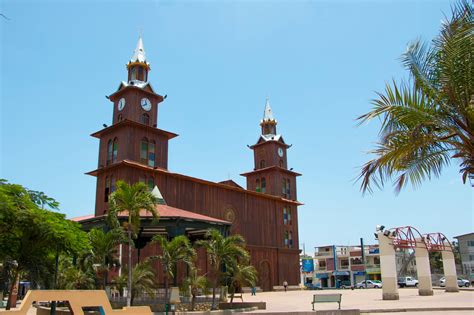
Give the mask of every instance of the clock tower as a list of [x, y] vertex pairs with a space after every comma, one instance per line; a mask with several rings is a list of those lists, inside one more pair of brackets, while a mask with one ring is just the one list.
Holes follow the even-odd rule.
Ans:
[[261, 134], [256, 144], [248, 147], [254, 151], [254, 170], [240, 175], [247, 177], [247, 189], [263, 193], [281, 197], [291, 200], [297, 200], [296, 191], [296, 177], [301, 175], [288, 169], [287, 156], [287, 149], [291, 147], [285, 143], [282, 136], [277, 133], [277, 121], [274, 117], [269, 100], [267, 97], [265, 106], [263, 118], [260, 123], [261, 129]]
[[151, 190], [155, 186], [154, 169], [161, 169], [166, 170], [168, 166], [168, 141], [178, 135], [158, 128], [158, 106], [166, 98], [155, 92], [148, 79], [150, 65], [147, 60], [141, 36], [132, 57], [126, 66], [128, 73], [128, 81], [122, 81], [116, 91], [106, 98], [113, 104], [113, 117], [111, 126], [104, 125], [105, 128], [92, 134], [92, 136], [100, 139], [98, 165], [97, 169], [86, 174], [97, 176], [96, 201], [95, 216], [107, 213], [109, 195], [115, 190], [115, 182], [120, 179], [131, 184], [140, 181], [146, 183]]

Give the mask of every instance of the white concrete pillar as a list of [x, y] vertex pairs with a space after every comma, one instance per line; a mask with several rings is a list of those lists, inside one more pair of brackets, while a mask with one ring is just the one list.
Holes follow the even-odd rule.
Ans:
[[180, 303], [179, 288], [180, 287], [171, 287], [170, 302], [170, 304], [178, 304]]
[[442, 255], [443, 265], [445, 280], [445, 291], [448, 292], [459, 292], [459, 289], [457, 283], [457, 276], [455, 262], [454, 255], [450, 247], [446, 248], [448, 249], [442, 251]]
[[381, 275], [383, 284], [382, 288], [383, 296], [383, 300], [398, 300], [399, 298], [397, 279], [396, 263], [395, 250], [393, 246], [392, 239], [384, 235], [382, 231], [378, 231], [377, 234], [379, 244], [380, 260]]
[[418, 291], [420, 296], [429, 296], [433, 295], [431, 276], [430, 264], [429, 259], [429, 253], [423, 241], [419, 238], [416, 239], [417, 245], [415, 251], [416, 266], [418, 279], [419, 283], [418, 284]]

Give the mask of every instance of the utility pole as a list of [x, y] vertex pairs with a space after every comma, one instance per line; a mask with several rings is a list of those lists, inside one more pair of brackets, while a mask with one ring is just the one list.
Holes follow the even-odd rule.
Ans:
[[361, 250], [361, 255], [364, 268], [364, 274], [365, 284], [365, 288], [367, 288], [367, 271], [366, 264], [365, 251], [363, 238], [360, 238]]

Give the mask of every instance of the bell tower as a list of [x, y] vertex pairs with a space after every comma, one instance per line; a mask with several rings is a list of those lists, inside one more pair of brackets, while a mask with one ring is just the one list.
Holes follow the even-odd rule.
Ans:
[[147, 60], [142, 38], [140, 36], [132, 57], [127, 64], [128, 77], [127, 81], [122, 81], [116, 91], [107, 97], [113, 105], [112, 125], [108, 126], [104, 124], [104, 129], [93, 133], [92, 136], [100, 139], [98, 163], [98, 168], [86, 174], [97, 176], [96, 203], [96, 216], [104, 214], [107, 210], [109, 194], [115, 190], [115, 182], [120, 179], [132, 184], [139, 181], [145, 182], [151, 190], [155, 186], [154, 169], [168, 169], [168, 141], [178, 135], [158, 128], [158, 107], [166, 98], [155, 92], [149, 81], [150, 65]]
[[247, 189], [263, 193], [277, 196], [292, 200], [297, 200], [296, 191], [296, 177], [301, 175], [288, 169], [287, 154], [287, 149], [291, 147], [285, 143], [282, 136], [277, 133], [277, 121], [274, 117], [268, 97], [266, 100], [263, 118], [260, 122], [261, 130], [261, 134], [256, 144], [248, 147], [254, 151], [254, 170], [240, 175], [247, 177]]

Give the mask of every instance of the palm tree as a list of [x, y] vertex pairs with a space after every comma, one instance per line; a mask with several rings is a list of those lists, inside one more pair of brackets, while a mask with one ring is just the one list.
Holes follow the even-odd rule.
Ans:
[[245, 245], [245, 239], [240, 235], [232, 235], [225, 238], [217, 229], [209, 229], [206, 233], [204, 240], [197, 241], [196, 244], [205, 248], [207, 252], [208, 260], [214, 274], [212, 281], [212, 309], [216, 310], [216, 289], [222, 277], [222, 268], [227, 268], [233, 265], [238, 261], [245, 261], [249, 259], [249, 254], [244, 247]]
[[[134, 300], [138, 293], [146, 293], [150, 295], [154, 294], [154, 290], [156, 287], [156, 276], [152, 266], [151, 265], [151, 261], [148, 259], [135, 265], [131, 271], [126, 267], [124, 268], [126, 272], [125, 272], [120, 276], [115, 278], [115, 282], [120, 292], [127, 285], [128, 287], [131, 281], [133, 290], [131, 292], [127, 297], [130, 296], [132, 305]], [[130, 279], [129, 277], [130, 273], [132, 275]]]
[[175, 237], [169, 241], [166, 237], [158, 234], [153, 237], [153, 242], [157, 242], [161, 249], [161, 255], [152, 258], [159, 259], [165, 274], [165, 298], [168, 299], [169, 279], [173, 279], [174, 284], [176, 284], [177, 263], [180, 261], [184, 261], [188, 266], [192, 265], [192, 262], [196, 255], [195, 250], [191, 246], [189, 240], [186, 236], [182, 235]]
[[128, 239], [128, 269], [129, 273], [128, 280], [127, 306], [131, 306], [132, 298], [131, 299], [132, 285], [132, 267], [132, 238], [135, 238], [140, 226], [140, 217], [142, 211], [152, 214], [155, 219], [159, 218], [155, 207], [157, 200], [148, 190], [147, 186], [143, 183], [139, 182], [135, 184], [130, 185], [122, 181], [117, 181], [116, 186], [117, 187], [116, 191], [112, 193], [109, 199], [109, 210], [108, 215], [111, 222], [117, 222], [118, 215], [125, 213], [128, 215], [128, 221], [125, 227], [126, 227]]
[[257, 279], [257, 272], [254, 266], [251, 265], [246, 262], [244, 263], [237, 263], [230, 267], [228, 271], [229, 281], [230, 284], [231, 300], [230, 302], [232, 306], [233, 301], [237, 288], [240, 288], [246, 285], [250, 285], [252, 287], [256, 286]]
[[185, 287], [189, 287], [192, 298], [191, 303], [191, 311], [194, 311], [195, 307], [195, 300], [198, 293], [200, 289], [205, 290], [208, 286], [208, 281], [205, 275], [198, 275], [199, 271], [193, 264], [189, 268], [189, 274], [187, 278], [185, 280], [183, 284]]
[[107, 284], [108, 273], [110, 269], [119, 266], [120, 262], [117, 258], [117, 245], [124, 241], [124, 233], [119, 229], [113, 229], [105, 233], [102, 229], [93, 228], [88, 234], [91, 245], [91, 249], [82, 259], [88, 261], [95, 269], [101, 280], [103, 290]]
[[451, 19], [442, 25], [440, 33], [432, 42], [430, 46], [423, 44], [418, 41], [411, 43], [401, 59], [410, 74], [410, 80], [406, 82], [387, 84], [384, 93], [378, 93], [378, 98], [372, 101], [374, 108], [366, 114], [359, 117], [360, 123], [367, 122], [375, 118], [381, 119], [380, 139], [372, 153], [376, 157], [364, 164], [359, 177], [362, 181], [360, 190], [371, 192], [374, 184], [380, 188], [389, 180], [395, 178], [395, 190], [397, 194], [409, 182], [415, 187], [420, 185], [423, 180], [439, 176], [444, 168], [454, 159], [460, 160], [460, 171], [464, 184], [467, 179], [474, 180], [474, 43], [473, 5], [463, 1], [453, 7]]

